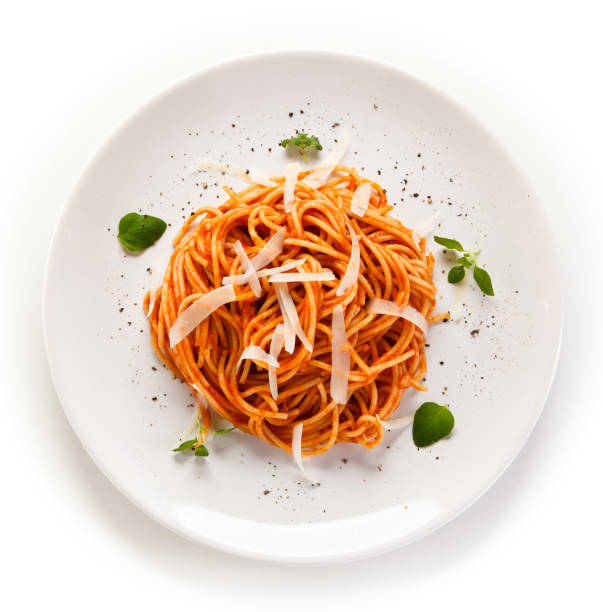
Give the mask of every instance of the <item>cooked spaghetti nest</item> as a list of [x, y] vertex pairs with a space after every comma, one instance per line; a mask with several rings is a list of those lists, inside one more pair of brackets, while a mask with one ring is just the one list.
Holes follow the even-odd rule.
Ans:
[[[225, 185], [229, 199], [218, 207], [203, 206], [187, 219], [174, 241], [174, 247], [160, 289], [144, 298], [155, 352], [174, 374], [188, 384], [199, 402], [201, 431], [198, 443], [202, 444], [212, 421], [209, 407], [243, 431], [291, 453], [294, 427], [303, 424], [301, 445], [304, 456], [322, 454], [338, 442], [358, 443], [370, 449], [382, 442], [385, 421], [397, 409], [405, 389], [427, 390], [422, 381], [426, 371], [425, 336], [419, 325], [399, 316], [369, 312], [367, 305], [373, 297], [414, 308], [430, 324], [448, 315], [433, 316], [437, 290], [432, 281], [434, 260], [423, 239], [389, 214], [392, 209], [380, 184], [361, 177], [355, 169], [338, 164], [323, 185], [315, 186], [303, 179], [312, 171], [299, 172], [285, 213], [285, 177], [272, 178], [272, 185], [253, 184], [237, 193]], [[286, 282], [310, 350], [297, 338], [293, 352], [280, 351], [276, 373], [277, 395], [274, 399], [269, 382], [269, 364], [256, 358], [239, 361], [245, 347], [259, 347], [269, 354], [272, 337], [286, 322], [269, 275], [258, 278], [262, 290], [258, 298], [249, 283], [233, 285], [235, 299], [217, 308], [179, 342], [170, 348], [170, 331], [179, 316], [203, 296], [223, 285], [224, 278], [244, 274], [245, 269], [235, 244], [240, 241], [248, 261], [258, 254], [282, 227], [286, 232], [282, 249], [268, 266], [277, 267], [301, 259], [292, 272], [315, 273], [332, 270], [334, 280]], [[346, 403], [336, 403], [331, 396], [331, 382], [334, 308], [342, 305], [347, 343], [340, 349], [350, 355]], [[339, 296], [336, 291], [349, 265], [354, 233], [360, 250], [358, 279]], [[355, 190], [362, 184], [370, 184], [370, 199], [365, 214], [354, 214], [350, 209]]]

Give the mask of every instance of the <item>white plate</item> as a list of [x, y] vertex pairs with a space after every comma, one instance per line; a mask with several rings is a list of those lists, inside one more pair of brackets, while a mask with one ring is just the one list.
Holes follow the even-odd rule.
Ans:
[[[437, 91], [393, 68], [366, 59], [326, 53], [296, 52], [249, 57], [205, 70], [170, 89], [137, 113], [111, 138], [89, 166], [63, 211], [48, 260], [45, 293], [45, 328], [48, 356], [57, 390], [69, 420], [81, 442], [107, 477], [144, 512], [182, 535], [241, 555], [287, 561], [328, 561], [358, 558], [403, 545], [446, 523], [475, 500], [498, 478], [525, 442], [541, 412], [556, 365], [562, 325], [560, 290], [551, 238], [542, 212], [522, 175], [491, 136], [463, 110]], [[439, 246], [431, 244], [436, 256], [435, 280], [441, 292], [440, 311], [457, 299], [464, 315], [457, 321], [434, 326], [429, 333], [427, 393], [406, 394], [398, 414], [408, 413], [425, 400], [448, 401], [457, 419], [453, 436], [427, 449], [417, 450], [408, 431], [387, 433], [385, 442], [374, 451], [342, 444], [306, 466], [322, 486], [305, 484], [288, 455], [238, 431], [211, 439], [208, 460], [170, 453], [190, 419], [192, 399], [185, 386], [174, 380], [153, 355], [141, 302], [150, 278], [146, 268], [165, 265], [173, 232], [196, 206], [225, 198], [216, 184], [244, 185], [236, 178], [190, 174], [197, 158], [227, 159], [247, 167], [282, 175], [287, 156], [277, 143], [297, 128], [318, 135], [328, 151], [344, 124], [352, 131], [351, 148], [345, 160], [381, 182], [401, 219], [410, 225], [438, 211], [442, 223], [436, 232], [461, 239], [466, 247], [482, 247], [481, 261], [491, 273], [497, 297], [484, 298], [471, 281], [459, 298], [444, 276], [449, 265]], [[125, 255], [116, 239], [117, 220], [132, 209], [158, 215], [173, 224], [159, 243], [139, 256]]]

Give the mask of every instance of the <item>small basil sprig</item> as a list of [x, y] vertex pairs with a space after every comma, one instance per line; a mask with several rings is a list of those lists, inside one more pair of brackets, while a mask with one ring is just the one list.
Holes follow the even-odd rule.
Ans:
[[296, 149], [303, 157], [305, 162], [307, 161], [306, 154], [306, 149], [311, 149], [313, 148], [318, 151], [322, 150], [322, 146], [317, 136], [309, 136], [307, 133], [301, 132], [290, 138], [280, 141], [280, 145], [284, 148], [290, 146]]
[[120, 221], [117, 237], [125, 249], [134, 252], [139, 252], [144, 250], [156, 242], [162, 235], [167, 227], [166, 223], [162, 219], [149, 215], [143, 215], [133, 212], [123, 216]]
[[434, 402], [424, 402], [414, 414], [412, 435], [414, 441], [417, 447], [426, 447], [449, 435], [454, 427], [454, 417], [446, 405], [442, 406]]
[[[192, 439], [184, 442], [178, 447], [172, 450], [175, 452], [179, 452], [188, 450], [192, 448], [198, 441], [197, 439]], [[194, 450], [194, 455], [199, 456], [208, 457], [209, 453], [208, 449], [203, 445], [198, 445]]]
[[458, 258], [455, 266], [451, 268], [448, 274], [448, 281], [454, 284], [460, 282], [465, 276], [465, 270], [473, 268], [473, 276], [478, 286], [486, 296], [494, 296], [494, 292], [491, 279], [487, 271], [477, 265], [477, 259], [482, 250], [470, 251], [465, 250], [461, 243], [454, 239], [447, 238], [438, 236], [434, 236], [435, 242], [449, 249], [463, 254]]

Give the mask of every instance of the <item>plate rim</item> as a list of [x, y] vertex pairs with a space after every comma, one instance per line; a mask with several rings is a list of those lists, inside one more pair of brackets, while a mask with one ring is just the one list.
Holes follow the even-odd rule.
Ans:
[[302, 563], [333, 563], [358, 560], [386, 553], [416, 541], [443, 527], [481, 499], [500, 478], [517, 457], [526, 444], [541, 416], [549, 396], [558, 368], [565, 321], [565, 304], [562, 280], [557, 275], [554, 289], [558, 318], [556, 325], [556, 349], [546, 388], [540, 400], [536, 402], [532, 421], [516, 444], [508, 459], [478, 492], [443, 517], [439, 516], [412, 533], [394, 536], [386, 543], [350, 552], [335, 552], [327, 556], [275, 554], [235, 547], [206, 535], [169, 522], [149, 507], [140, 502], [111, 477], [102, 462], [85, 442], [76, 428], [53, 363], [54, 359], [50, 347], [48, 328], [49, 274], [59, 235], [70, 209], [76, 205], [75, 195], [86, 180], [96, 162], [120, 135], [144, 112], [190, 82], [217, 71], [228, 69], [250, 62], [259, 62], [276, 58], [293, 59], [316, 57], [359, 62], [381, 69], [386, 69], [418, 85], [444, 101], [482, 132], [506, 161], [514, 172], [530, 190], [532, 204], [539, 218], [543, 232], [550, 240], [553, 265], [560, 260], [551, 226], [541, 199], [507, 147], [481, 121], [447, 93], [427, 81], [408, 72], [399, 66], [384, 60], [350, 52], [300, 48], [302, 49], [282, 49], [251, 53], [214, 62], [178, 79], [148, 98], [112, 128], [102, 144], [87, 161], [60, 209], [48, 250], [44, 269], [42, 299], [42, 322], [45, 351], [52, 381], [64, 414], [77, 439], [98, 469], [117, 490], [135, 507], [159, 524], [190, 541], [244, 557], [273, 562]]

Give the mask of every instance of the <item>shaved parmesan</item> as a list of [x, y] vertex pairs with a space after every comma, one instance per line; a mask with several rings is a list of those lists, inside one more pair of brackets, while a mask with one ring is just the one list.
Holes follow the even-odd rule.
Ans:
[[251, 263], [256, 271], [260, 270], [273, 261], [281, 252], [283, 248], [285, 238], [287, 231], [287, 227], [280, 227], [277, 231], [262, 248], [257, 255], [251, 259]]
[[[269, 353], [271, 357], [277, 359], [283, 347], [284, 341], [284, 328], [283, 324], [278, 324], [274, 330], [270, 345]], [[270, 389], [272, 397], [275, 401], [278, 399], [277, 368], [273, 366], [269, 366], [268, 375]]]
[[[295, 331], [287, 316], [283, 314], [284, 338], [284, 347], [286, 351], [290, 354], [294, 353], [295, 345], [295, 340], [296, 336]], [[281, 312], [285, 314], [285, 309], [279, 294], [277, 294], [278, 298], [279, 305]]]
[[306, 472], [303, 465], [302, 450], [301, 444], [302, 444], [303, 423], [298, 423], [293, 427], [292, 434], [292, 451], [293, 457], [302, 474], [306, 479], [315, 484], [318, 482], [309, 476]]
[[170, 347], [171, 349], [181, 341], [215, 310], [227, 303], [235, 300], [236, 296], [233, 285], [227, 285], [211, 291], [201, 297], [194, 302], [179, 315], [170, 329], [169, 333]]
[[260, 283], [255, 269], [248, 257], [240, 241], [237, 241], [234, 245], [234, 249], [240, 259], [243, 268], [248, 279], [249, 284], [256, 297], [260, 296], [262, 291]]
[[332, 363], [330, 385], [330, 394], [332, 399], [338, 404], [346, 404], [351, 359], [345, 327], [345, 321], [343, 308], [340, 303], [333, 309], [332, 320]]
[[339, 137], [335, 147], [331, 151], [325, 160], [324, 165], [316, 169], [305, 177], [304, 181], [312, 187], [319, 188], [327, 179], [333, 170], [342, 160], [347, 150], [349, 139], [349, 134], [347, 130], [343, 130]]
[[[300, 258], [302, 259], [292, 261], [278, 267], [270, 268], [265, 268], [257, 272], [257, 277], [261, 278], [289, 271], [293, 269], [298, 268], [305, 262], [305, 258]], [[245, 273], [241, 275], [236, 275], [224, 277], [222, 281], [223, 284], [235, 284], [237, 285], [246, 284], [248, 277]]]
[[287, 165], [285, 171], [285, 184], [283, 196], [284, 206], [285, 213], [291, 212], [291, 205], [294, 199], [294, 192], [297, 179], [301, 166], [299, 162], [293, 162], [288, 164]]
[[439, 213], [435, 213], [429, 217], [424, 219], [418, 223], [415, 224], [414, 228], [417, 234], [423, 237], [425, 237], [432, 233], [436, 228], [439, 217]]
[[261, 173], [256, 171], [244, 170], [230, 162], [220, 162], [204, 159], [196, 163], [195, 172], [207, 171], [231, 175], [250, 182], [266, 186], [275, 186], [276, 183]]
[[202, 392], [196, 384], [192, 384], [191, 386], [196, 393], [194, 395], [199, 404], [205, 408], [208, 408], [208, 403], [203, 392]]
[[425, 334], [427, 333], [428, 324], [424, 316], [418, 311], [410, 305], [402, 306], [392, 301], [376, 298], [372, 298], [367, 305], [367, 311], [371, 313], [395, 316], [408, 320], [416, 326]]
[[289, 353], [293, 353], [294, 337], [291, 341], [291, 331], [287, 329], [287, 323], [294, 332], [298, 337], [309, 353], [312, 353], [313, 348], [300, 324], [296, 309], [292, 298], [287, 287], [286, 283], [275, 283], [274, 287], [283, 317], [287, 322], [285, 325], [285, 348]]
[[200, 406], [198, 403], [194, 412], [193, 417], [188, 427], [184, 430], [180, 436], [180, 440], [188, 440], [193, 433], [196, 432], [200, 425]]
[[358, 238], [350, 227], [350, 232], [352, 245], [350, 258], [345, 272], [337, 289], [336, 294], [338, 296], [342, 296], [348, 289], [357, 283], [360, 269], [360, 250]]
[[326, 271], [315, 273], [304, 272], [292, 273], [285, 273], [275, 274], [269, 277], [269, 282], [272, 283], [301, 282], [318, 282], [335, 280], [335, 276], [331, 270], [326, 270]]
[[365, 182], [358, 186], [353, 194], [350, 208], [351, 212], [361, 217], [364, 215], [368, 208], [372, 191], [371, 183]]
[[422, 220], [414, 225], [414, 229], [412, 231], [412, 237], [415, 243], [419, 245], [422, 237], [428, 237], [436, 228], [439, 217], [439, 213], [435, 213], [429, 217]]
[[159, 292], [160, 288], [161, 287], [153, 286], [149, 289], [150, 293], [149, 304], [148, 309], [146, 314], [147, 318], [150, 316], [153, 311], [156, 300], [157, 293]]
[[390, 419], [385, 421], [379, 420], [385, 429], [390, 430], [401, 429], [405, 428], [412, 423], [414, 418], [414, 414], [413, 414], [398, 418]]
[[242, 353], [237, 364], [237, 369], [243, 360], [248, 359], [262, 362], [277, 369], [279, 366], [278, 360], [265, 351], [260, 347], [256, 345], [250, 345], [245, 348]]

